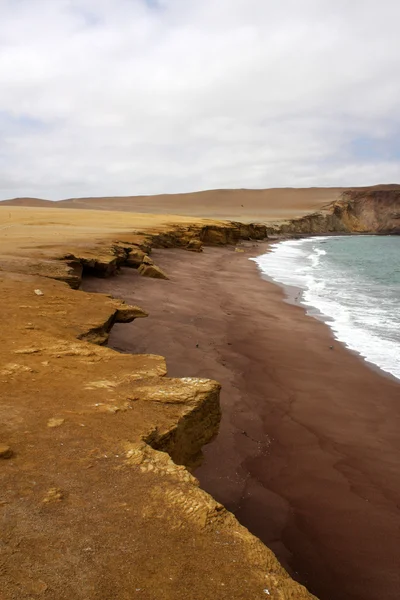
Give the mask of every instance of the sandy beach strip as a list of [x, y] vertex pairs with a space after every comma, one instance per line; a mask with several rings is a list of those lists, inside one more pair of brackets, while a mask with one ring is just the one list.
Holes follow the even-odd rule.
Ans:
[[255, 263], [247, 259], [266, 250], [264, 244], [247, 244], [243, 253], [231, 247], [208, 248], [201, 254], [173, 250], [154, 250], [152, 256], [156, 264], [168, 273], [170, 281], [141, 278], [135, 270], [123, 269], [118, 277], [106, 280], [86, 279], [82, 289], [110, 293], [149, 311], [149, 318], [126, 325], [115, 325], [110, 338], [110, 346], [124, 352], [161, 354], [166, 357], [169, 376], [213, 377], [222, 383], [221, 403], [223, 414], [219, 436], [204, 450], [205, 460], [196, 474], [204, 488], [234, 513], [241, 522], [273, 549], [286, 568], [322, 600], [355, 600], [398, 599], [400, 581], [400, 384], [371, 368], [359, 357], [334, 340], [327, 325], [305, 314], [303, 308], [285, 302], [283, 289], [262, 279]]

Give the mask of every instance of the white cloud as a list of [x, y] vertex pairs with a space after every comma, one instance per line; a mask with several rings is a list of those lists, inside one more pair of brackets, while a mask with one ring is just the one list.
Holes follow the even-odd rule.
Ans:
[[[265, 187], [295, 185], [355, 185], [400, 180], [400, 114], [397, 103], [400, 97], [400, 38], [398, 34], [400, 3], [396, 0], [279, 0], [151, 0], [0, 0], [0, 198], [27, 194], [50, 198], [92, 195], [174, 192], [217, 187]], [[359, 151], [364, 142], [369, 153]]]

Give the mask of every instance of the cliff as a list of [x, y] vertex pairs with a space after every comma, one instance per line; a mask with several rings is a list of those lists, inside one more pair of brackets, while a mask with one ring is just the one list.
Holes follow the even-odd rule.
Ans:
[[298, 234], [302, 235], [334, 233], [400, 234], [400, 186], [383, 186], [376, 189], [352, 190], [344, 191], [337, 200], [328, 204], [318, 211], [302, 217], [282, 222], [276, 222], [267, 226], [267, 233], [278, 234]]
[[201, 489], [190, 471], [201, 458], [201, 449], [217, 432], [220, 418], [219, 383], [205, 379], [170, 379], [162, 356], [120, 354], [103, 346], [114, 323], [147, 317], [146, 311], [101, 294], [89, 294], [76, 289], [86, 272], [102, 277], [113, 276], [122, 264], [136, 268], [148, 260], [152, 244], [173, 245], [199, 250], [200, 238], [215, 244], [238, 240], [241, 234], [263, 236], [265, 228], [243, 228], [238, 224], [201, 223], [161, 225], [154, 221], [131, 232], [105, 233], [102, 241], [97, 231], [79, 239], [75, 229], [57, 243], [65, 224], [44, 223], [43, 208], [32, 214], [22, 230], [6, 212], [3, 223], [6, 233], [0, 241], [0, 281], [2, 324], [0, 335], [0, 434], [1, 518], [0, 593], [2, 600], [21, 600], [41, 597], [53, 600], [109, 600], [138, 597], [149, 599], [221, 598], [226, 600], [270, 597], [281, 600], [313, 598], [304, 588], [292, 580], [279, 564], [273, 553], [236, 521], [233, 515]]
[[340, 199], [332, 205], [333, 214], [346, 228], [349, 232], [363, 232], [383, 234], [400, 234], [400, 189], [385, 189], [387, 190], [369, 191], [354, 191], [350, 190], [343, 193]]

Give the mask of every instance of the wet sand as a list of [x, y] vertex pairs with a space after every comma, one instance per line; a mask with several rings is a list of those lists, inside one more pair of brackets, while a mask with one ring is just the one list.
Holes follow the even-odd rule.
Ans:
[[170, 281], [141, 278], [136, 271], [124, 269], [119, 277], [107, 280], [87, 279], [83, 286], [86, 290], [110, 293], [149, 310], [150, 317], [127, 325], [115, 325], [110, 338], [110, 346], [125, 352], [161, 354], [166, 357], [169, 375], [217, 378], [222, 384], [221, 400], [223, 415], [219, 436], [204, 451], [205, 461], [196, 474], [204, 488], [236, 514], [239, 520], [273, 549], [286, 568], [322, 600], [393, 600], [399, 597], [400, 584], [400, 384], [379, 373], [334, 340], [328, 327], [323, 323], [305, 315], [303, 308], [286, 303], [281, 289], [261, 278], [249, 256], [261, 253], [265, 247], [261, 244], [238, 254], [233, 248], [206, 248], [202, 255], [176, 250], [155, 250], [152, 255], [156, 263], [170, 275]]

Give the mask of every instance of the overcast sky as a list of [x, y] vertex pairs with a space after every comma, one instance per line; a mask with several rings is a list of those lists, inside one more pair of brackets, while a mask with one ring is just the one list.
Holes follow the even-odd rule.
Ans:
[[145, 193], [178, 192], [224, 187], [265, 187], [331, 185], [357, 185], [400, 182], [400, 0], [0, 0], [0, 198], [34, 196], [52, 199], [91, 195], [129, 195]]

